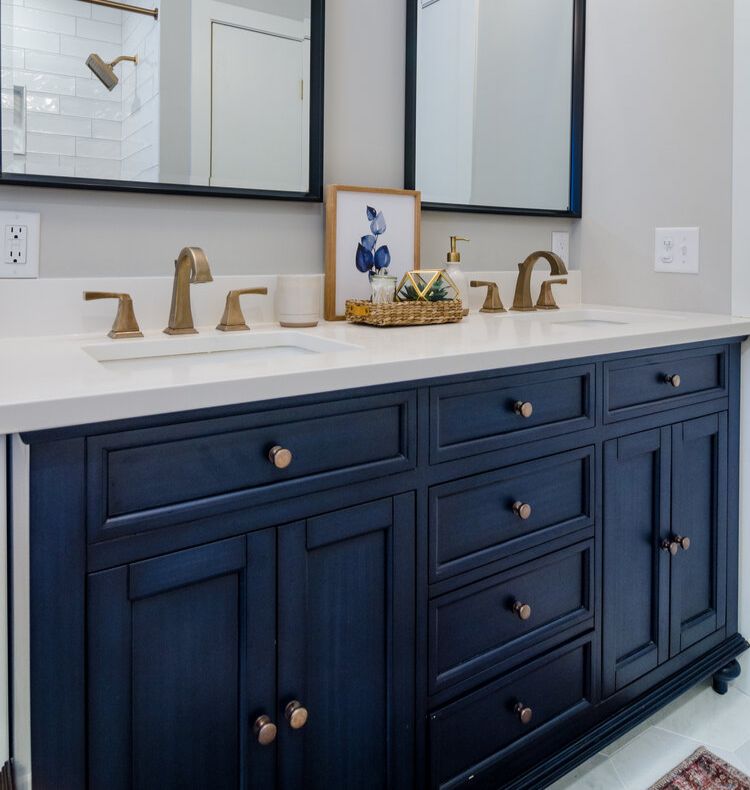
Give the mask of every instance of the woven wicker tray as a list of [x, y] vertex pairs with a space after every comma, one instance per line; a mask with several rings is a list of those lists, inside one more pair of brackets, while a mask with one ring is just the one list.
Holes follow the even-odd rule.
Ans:
[[461, 321], [463, 317], [463, 307], [460, 300], [449, 300], [438, 302], [426, 302], [418, 301], [396, 302], [384, 304], [375, 304], [369, 301], [359, 300], [346, 300], [346, 319], [350, 322], [382, 327], [393, 326], [410, 326], [449, 323], [453, 323]]

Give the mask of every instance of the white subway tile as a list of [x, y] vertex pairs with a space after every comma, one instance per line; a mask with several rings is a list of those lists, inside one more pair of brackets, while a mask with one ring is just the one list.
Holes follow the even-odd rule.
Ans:
[[[60, 39], [59, 34], [3, 25], [2, 28], [2, 41], [3, 47], [8, 46], [30, 50], [36, 50], [40, 52], [58, 53], [60, 49]], [[30, 53], [27, 52], [27, 58]]]
[[91, 79], [79, 78], [76, 81], [76, 96], [84, 98], [98, 99], [117, 103], [121, 103], [121, 90], [118, 84], [111, 93], [97, 78], [92, 75]]
[[115, 141], [84, 138], [76, 139], [76, 157], [87, 157], [105, 159], [114, 159], [119, 160], [121, 156], [121, 145], [119, 141]]
[[30, 112], [27, 116], [27, 130], [31, 132], [50, 133], [76, 136], [81, 137], [91, 136], [92, 126], [92, 121], [85, 118]]
[[79, 37], [110, 42], [120, 44], [122, 43], [122, 33], [121, 26], [93, 20], [78, 18], [76, 21], [76, 33]]
[[99, 6], [92, 6], [92, 19], [118, 25], [122, 25], [123, 14], [120, 10]]
[[75, 95], [75, 78], [37, 72], [23, 71], [18, 71], [13, 73], [13, 84], [25, 86], [29, 90], [37, 92], [70, 95]]
[[54, 12], [61, 13], [77, 17], [90, 18], [92, 6], [79, 0], [24, 0], [27, 7]]
[[97, 120], [92, 120], [92, 131], [91, 136], [98, 139], [115, 140], [120, 141], [122, 137], [122, 126], [120, 122], [115, 121]]
[[26, 172], [30, 174], [57, 176], [67, 176], [71, 177], [75, 175], [73, 161], [71, 157], [61, 156], [49, 156], [37, 154], [29, 154], [27, 157], [26, 168]]
[[27, 111], [42, 113], [59, 113], [59, 97], [52, 94], [36, 93], [27, 91], [26, 96], [26, 105]]
[[104, 159], [86, 158], [77, 157], [75, 161], [75, 177], [90, 178], [119, 179], [121, 176], [121, 166], [119, 161], [108, 160]]
[[2, 59], [3, 73], [8, 69], [24, 69], [24, 50], [22, 49], [6, 46], [3, 42], [2, 51]]
[[88, 77], [91, 73], [84, 61], [78, 58], [62, 55], [28, 51], [25, 56], [25, 65], [26, 69], [40, 72], [68, 76], [75, 76]]
[[27, 133], [27, 151], [30, 153], [46, 153], [53, 154], [74, 155], [75, 151], [75, 137], [59, 135], [34, 133]]
[[119, 104], [112, 102], [74, 97], [61, 96], [60, 99], [60, 110], [62, 114], [78, 116], [94, 119], [117, 121], [121, 120], [122, 116], [122, 110]]
[[93, 39], [85, 39], [74, 36], [63, 35], [60, 39], [60, 48], [61, 54], [74, 56], [85, 61], [92, 52], [98, 54], [106, 61], [111, 61], [121, 54], [121, 45]]
[[71, 34], [75, 34], [75, 17], [26, 7], [14, 9], [13, 26], [48, 32]]

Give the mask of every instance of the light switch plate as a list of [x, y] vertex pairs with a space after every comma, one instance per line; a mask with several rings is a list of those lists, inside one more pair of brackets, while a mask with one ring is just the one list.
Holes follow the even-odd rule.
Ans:
[[2, 254], [0, 256], [0, 278], [20, 279], [25, 278], [39, 278], [40, 222], [40, 214], [27, 212], [16, 212], [0, 211], [0, 241]]
[[568, 267], [569, 263], [569, 233], [566, 231], [552, 231], [552, 244], [551, 251], [559, 256]]
[[684, 228], [657, 228], [655, 236], [655, 264], [654, 268], [656, 272], [693, 274], [699, 274], [699, 254], [700, 250], [699, 227], [686, 227]]

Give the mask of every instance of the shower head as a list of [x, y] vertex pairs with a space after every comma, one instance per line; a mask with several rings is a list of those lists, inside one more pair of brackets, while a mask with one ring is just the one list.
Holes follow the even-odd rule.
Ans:
[[138, 65], [138, 56], [121, 56], [117, 58], [110, 63], [106, 63], [98, 54], [92, 53], [87, 59], [86, 64], [89, 68], [108, 90], [112, 91], [118, 83], [119, 79], [114, 72], [114, 66], [123, 61], [128, 61]]

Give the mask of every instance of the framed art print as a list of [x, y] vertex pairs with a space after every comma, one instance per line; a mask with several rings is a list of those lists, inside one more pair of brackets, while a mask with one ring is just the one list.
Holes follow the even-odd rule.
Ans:
[[386, 272], [399, 280], [409, 271], [420, 268], [420, 254], [421, 195], [419, 191], [332, 185], [326, 188], [326, 257], [325, 320], [344, 320], [346, 299], [370, 299], [370, 275]]

